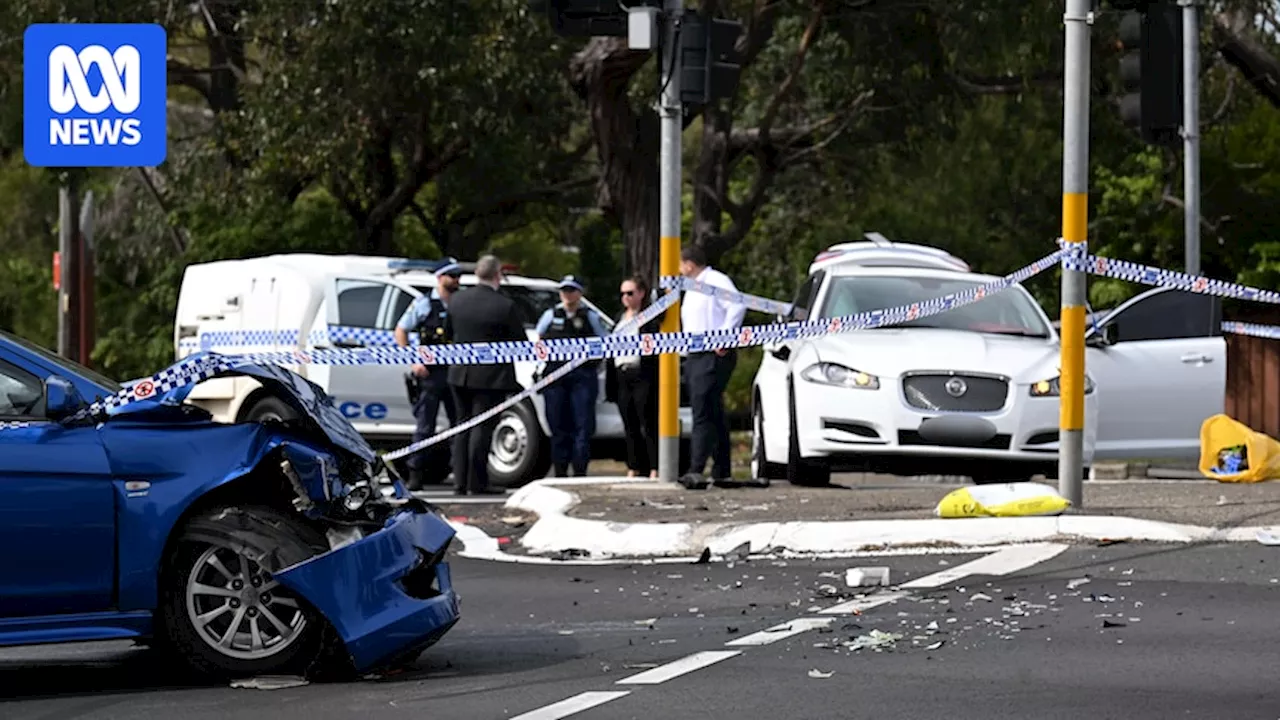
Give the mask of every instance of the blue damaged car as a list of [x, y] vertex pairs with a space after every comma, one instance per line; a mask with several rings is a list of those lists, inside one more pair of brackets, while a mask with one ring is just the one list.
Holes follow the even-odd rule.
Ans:
[[222, 424], [184, 400], [193, 385], [132, 394], [147, 398], [86, 415], [95, 401], [120, 394], [122, 385], [18, 338], [0, 331], [0, 646], [130, 639], [164, 650], [201, 672], [226, 677], [291, 672], [310, 674], [331, 666], [359, 673], [412, 658], [441, 638], [459, 619], [459, 606], [445, 558], [455, 532], [438, 509], [413, 497], [316, 385], [275, 365], [215, 366], [197, 380], [232, 374], [251, 375], [293, 406], [297, 420]]

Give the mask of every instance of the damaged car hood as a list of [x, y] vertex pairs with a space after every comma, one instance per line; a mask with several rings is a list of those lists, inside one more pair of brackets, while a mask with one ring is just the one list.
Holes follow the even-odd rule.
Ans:
[[[180, 406], [199, 382], [222, 377], [241, 376], [252, 377], [299, 413], [304, 423], [319, 431], [337, 446], [368, 462], [373, 462], [378, 455], [333, 404], [332, 400], [322, 388], [299, 375], [283, 367], [269, 364], [242, 364], [203, 377], [196, 382], [108, 411], [111, 417], [145, 418], [148, 414], [169, 414], [174, 407]], [[193, 359], [199, 357], [217, 358], [216, 353], [198, 353], [184, 358], [181, 364], [190, 364]]]

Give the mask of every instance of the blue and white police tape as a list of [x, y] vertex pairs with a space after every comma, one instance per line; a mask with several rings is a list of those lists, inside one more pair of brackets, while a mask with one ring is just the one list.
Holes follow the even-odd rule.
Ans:
[[1247, 286], [1237, 283], [1150, 266], [1134, 262], [1084, 254], [1084, 243], [1066, 243], [1059, 239], [1059, 243], [1063, 248], [1063, 265], [1068, 269], [1081, 271], [1096, 275], [1154, 286], [1167, 287], [1183, 291], [1280, 305], [1280, 293]]
[[[525, 389], [482, 413], [457, 424], [442, 432], [393, 451], [384, 454], [383, 458], [387, 463], [415, 453], [446, 440], [481, 424], [537, 393], [587, 362], [586, 358], [578, 358], [544, 376]], [[659, 316], [674, 304], [679, 297], [679, 293], [672, 293], [659, 298], [635, 317], [615, 327], [613, 334], [626, 334]]]
[[536, 341], [518, 341], [410, 347], [387, 347], [329, 350], [247, 353], [237, 356], [254, 363], [338, 365], [441, 365], [584, 360], [596, 360], [619, 356], [698, 353], [721, 349], [742, 348], [858, 330], [889, 326], [930, 316], [980, 300], [989, 294], [1001, 291], [1057, 264], [1061, 250], [1055, 252], [1009, 275], [985, 284], [937, 298], [901, 306], [818, 320], [750, 326], [701, 333], [687, 332], [621, 335]]

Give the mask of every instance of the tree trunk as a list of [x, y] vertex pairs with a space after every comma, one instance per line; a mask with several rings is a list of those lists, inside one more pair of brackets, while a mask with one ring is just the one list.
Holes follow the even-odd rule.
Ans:
[[621, 226], [627, 251], [627, 271], [645, 276], [652, 285], [657, 273], [659, 226], [659, 125], [656, 113], [648, 108], [637, 113], [628, 96], [631, 79], [648, 58], [648, 54], [629, 50], [623, 38], [593, 38], [572, 60], [570, 70], [571, 82], [576, 92], [587, 104], [602, 172], [598, 192], [599, 206]]

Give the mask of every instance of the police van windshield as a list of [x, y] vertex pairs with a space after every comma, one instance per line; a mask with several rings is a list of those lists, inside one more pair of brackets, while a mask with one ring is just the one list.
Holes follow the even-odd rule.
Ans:
[[[521, 311], [523, 320], [527, 329], [533, 328], [544, 311], [555, 306], [559, 301], [558, 290], [523, 286], [503, 285], [499, 288], [502, 293], [516, 302]], [[430, 295], [432, 288], [428, 286], [415, 286], [416, 289], [426, 295]]]

